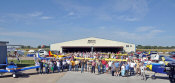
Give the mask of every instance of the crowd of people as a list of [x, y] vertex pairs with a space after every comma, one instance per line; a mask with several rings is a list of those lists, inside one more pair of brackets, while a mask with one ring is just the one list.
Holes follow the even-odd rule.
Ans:
[[[86, 52], [88, 53], [82, 53], [78, 52], [80, 53], [70, 53], [69, 56], [70, 57], [57, 59], [43, 60], [36, 60], [36, 66], [40, 66], [40, 68], [38, 69], [36, 69], [38, 73], [44, 74], [44, 73], [46, 74], [58, 72], [58, 73], [68, 71], [72, 71], [76, 72], [80, 71], [82, 73], [86, 72], [95, 73], [96, 73], [97, 71], [98, 75], [103, 74], [110, 74], [113, 76], [117, 76], [117, 77], [121, 76], [126, 77], [136, 75], [140, 75], [144, 81], [145, 79], [146, 81], [145, 72], [145, 67], [142, 62], [136, 59], [133, 59], [132, 55], [130, 56], [116, 56], [115, 53], [111, 53], [109, 57], [109, 54], [92, 53]], [[127, 61], [119, 61], [105, 60], [105, 58], [112, 58], [119, 59], [119, 58], [122, 60], [127, 59]], [[74, 57], [81, 57], [85, 59], [78, 59], [77, 59]], [[45, 67], [45, 73], [43, 70]], [[87, 58], [93, 58], [91, 59], [86, 59]]]

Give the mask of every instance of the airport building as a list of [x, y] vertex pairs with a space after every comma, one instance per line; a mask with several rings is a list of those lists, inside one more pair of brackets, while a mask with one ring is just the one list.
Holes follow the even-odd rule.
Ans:
[[135, 44], [127, 43], [116, 41], [109, 40], [98, 38], [91, 37], [89, 38], [82, 39], [70, 41], [59, 43], [51, 44], [50, 46], [50, 50], [55, 51], [60, 51], [60, 53], [67, 52], [114, 52], [116, 53], [120, 51], [131, 52], [135, 52], [136, 49]]
[[[7, 52], [7, 45], [5, 44], [10, 43], [5, 41], [0, 41], [0, 64], [6, 64]], [[0, 68], [2, 67], [1, 65]]]

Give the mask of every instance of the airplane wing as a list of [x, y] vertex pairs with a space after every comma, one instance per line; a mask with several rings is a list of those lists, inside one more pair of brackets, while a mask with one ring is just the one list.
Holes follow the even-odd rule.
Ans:
[[0, 64], [0, 66], [6, 66], [8, 64]]
[[0, 73], [4, 73], [8, 72], [8, 70], [0, 70]]
[[19, 71], [23, 71], [33, 69], [39, 68], [41, 66], [33, 66], [31, 67], [27, 67], [20, 69], [16, 70]]
[[104, 59], [107, 61], [128, 61], [125, 59], [112, 59], [108, 58], [110, 59]]

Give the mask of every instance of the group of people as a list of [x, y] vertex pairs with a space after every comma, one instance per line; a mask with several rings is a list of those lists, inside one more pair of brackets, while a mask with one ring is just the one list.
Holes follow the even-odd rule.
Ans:
[[[96, 73], [96, 71], [97, 71], [99, 75], [104, 73], [111, 74], [113, 76], [124, 76], [126, 77], [136, 75], [134, 74], [142, 76], [142, 79], [146, 79], [145, 74], [145, 67], [142, 62], [138, 60], [130, 59], [131, 56], [115, 56], [115, 58], [118, 57], [116, 58], [120, 57], [121, 60], [126, 59], [128, 60], [126, 61], [118, 61], [106, 60], [104, 59], [108, 56], [103, 56], [105, 55], [95, 53], [94, 55], [90, 55], [90, 53], [82, 54], [84, 53], [71, 53], [69, 57], [69, 58], [56, 59], [44, 60], [41, 61], [39, 60], [36, 61], [36, 66], [40, 66], [40, 68], [36, 70], [38, 71], [36, 72], [43, 74], [43, 67], [45, 67], [45, 73], [48, 74], [52, 72], [54, 73], [55, 71], [59, 72], [70, 71], [74, 71], [76, 72], [81, 71], [81, 73], [86, 72]], [[85, 59], [83, 59], [77, 59], [74, 57], [81, 57]], [[86, 59], [87, 58], [88, 58], [90, 57], [93, 59]], [[113, 54], [112, 57], [114, 57]], [[108, 57], [109, 59], [109, 56]]]

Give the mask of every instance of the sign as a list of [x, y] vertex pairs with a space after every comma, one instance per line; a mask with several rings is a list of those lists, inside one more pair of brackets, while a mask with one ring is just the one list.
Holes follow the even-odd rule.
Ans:
[[88, 44], [95, 44], [96, 42], [96, 40], [88, 40]]

